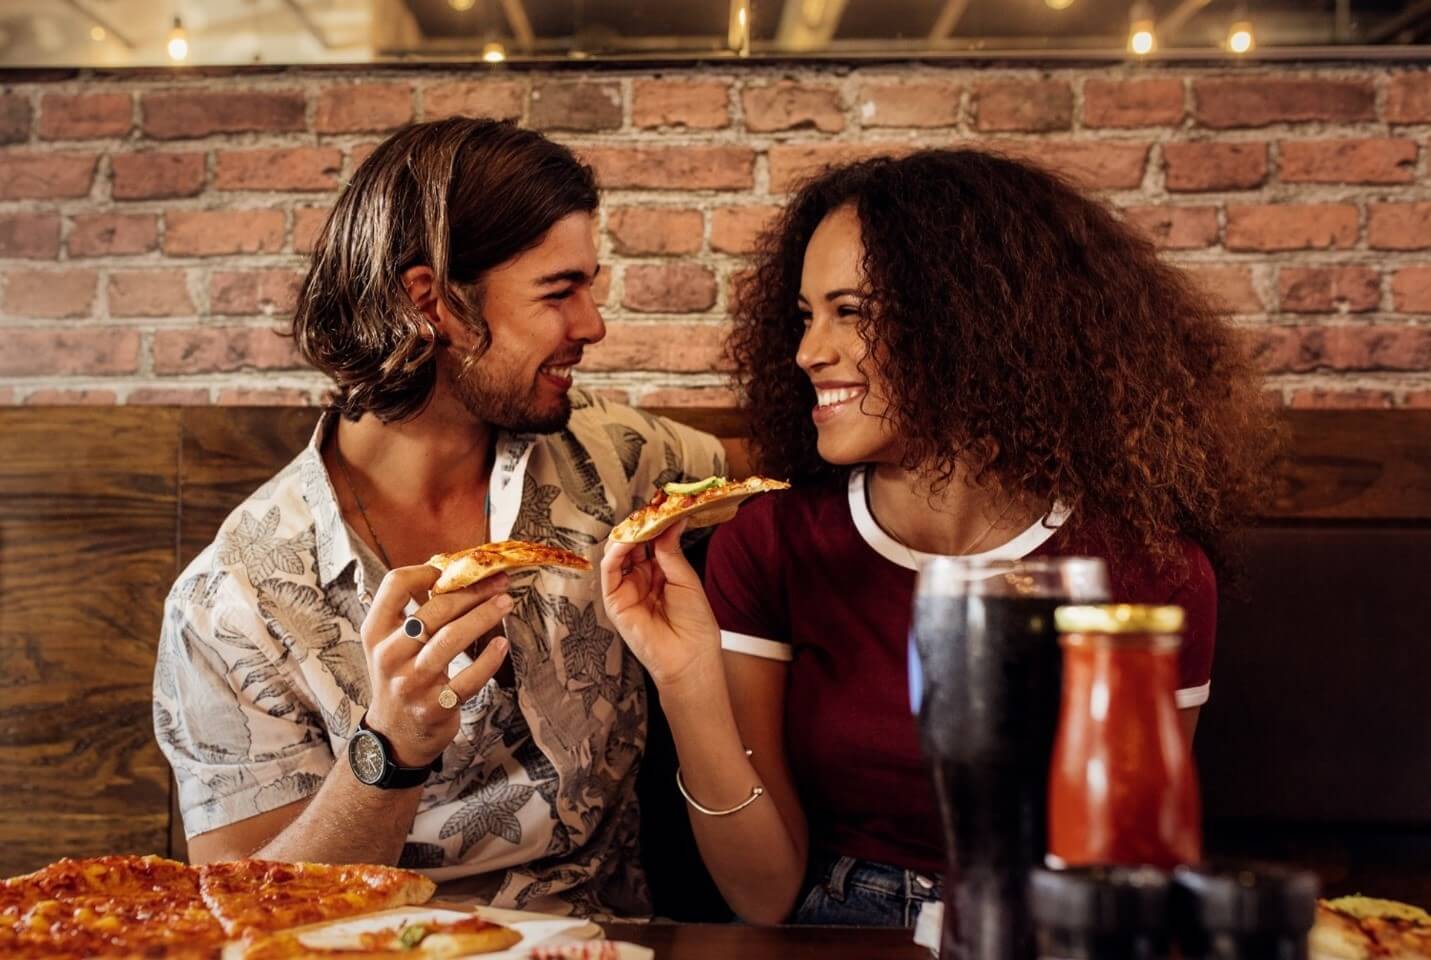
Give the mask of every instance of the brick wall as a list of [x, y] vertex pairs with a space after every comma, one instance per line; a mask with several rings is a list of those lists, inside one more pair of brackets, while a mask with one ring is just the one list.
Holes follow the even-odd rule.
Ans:
[[516, 118], [576, 147], [597, 169], [605, 191], [601, 243], [608, 340], [589, 351], [581, 378], [589, 386], [644, 404], [732, 402], [717, 366], [729, 285], [757, 230], [800, 174], [823, 162], [924, 145], [983, 144], [1035, 158], [1073, 175], [1113, 203], [1219, 297], [1252, 342], [1274, 389], [1291, 406], [1431, 406], [1431, 190], [1426, 147], [1431, 127], [1431, 74], [1353, 64], [1317, 67], [1028, 69], [870, 66], [685, 72], [289, 71], [104, 76], [9, 74], [0, 99], [0, 403], [315, 403], [323, 385], [273, 332], [291, 310], [307, 254], [335, 191], [386, 130], [404, 122], [462, 112]]

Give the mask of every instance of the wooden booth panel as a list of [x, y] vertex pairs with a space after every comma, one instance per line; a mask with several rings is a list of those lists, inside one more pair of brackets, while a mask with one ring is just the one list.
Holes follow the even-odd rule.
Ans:
[[176, 411], [128, 409], [102, 410], [0, 410], [0, 728], [0, 876], [35, 868], [61, 855], [168, 851], [169, 771], [153, 739], [150, 703], [153, 662], [164, 596], [175, 573], [174, 539], [177, 500]]

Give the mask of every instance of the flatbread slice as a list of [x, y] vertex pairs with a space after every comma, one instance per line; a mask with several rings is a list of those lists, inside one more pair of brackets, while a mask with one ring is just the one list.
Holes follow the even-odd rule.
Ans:
[[1417, 907], [1396, 901], [1357, 896], [1318, 901], [1316, 920], [1309, 938], [1309, 950], [1313, 960], [1431, 960], [1431, 914]]
[[445, 593], [461, 589], [496, 573], [530, 567], [552, 566], [581, 571], [590, 571], [593, 567], [588, 559], [565, 549], [518, 540], [508, 540], [482, 545], [455, 553], [434, 555], [427, 563], [443, 572], [433, 589], [432, 594]]
[[265, 933], [409, 905], [425, 903], [437, 889], [433, 881], [413, 871], [374, 865], [338, 865], [242, 860], [200, 866], [200, 890], [205, 903], [231, 938], [254, 933]]
[[654, 539], [676, 522], [685, 519], [690, 529], [711, 526], [733, 519], [744, 500], [761, 493], [789, 489], [790, 483], [754, 476], [741, 481], [729, 481], [722, 477], [714, 477], [688, 484], [666, 484], [650, 503], [634, 511], [611, 531], [610, 540], [624, 543], [639, 543]]
[[240, 949], [227, 951], [225, 960], [441, 960], [503, 951], [517, 944], [523, 939], [516, 931], [474, 915], [451, 921], [427, 921], [405, 922], [398, 928], [358, 934], [350, 945], [327, 947], [308, 946], [297, 933], [285, 932], [250, 940], [240, 945]]

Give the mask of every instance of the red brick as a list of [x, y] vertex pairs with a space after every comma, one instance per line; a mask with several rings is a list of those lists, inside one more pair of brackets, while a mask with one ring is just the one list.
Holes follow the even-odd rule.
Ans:
[[70, 257], [92, 257], [140, 254], [155, 250], [158, 244], [157, 219], [153, 214], [134, 214], [102, 213], [72, 217], [67, 243]]
[[1368, 205], [1367, 237], [1369, 245], [1376, 249], [1411, 250], [1431, 248], [1431, 202], [1373, 203]]
[[179, 139], [205, 137], [210, 135], [252, 132], [299, 132], [305, 128], [305, 96], [300, 90], [270, 91], [209, 91], [179, 89], [142, 94], [143, 133], [154, 139]]
[[1227, 224], [1225, 246], [1230, 250], [1283, 251], [1305, 249], [1343, 249], [1352, 247], [1356, 242], [1358, 230], [1358, 213], [1356, 207], [1345, 203], [1274, 205], [1268, 204], [1229, 206], [1227, 210]]
[[293, 237], [293, 248], [296, 253], [311, 253], [314, 249], [322, 229], [331, 211], [329, 207], [301, 207], [294, 210]]
[[728, 329], [726, 325], [713, 323], [641, 323], [615, 322], [607, 325], [607, 337], [587, 350], [582, 369], [593, 372], [633, 370], [681, 372], [706, 372], [730, 368], [724, 357], [724, 342]]
[[216, 271], [210, 276], [209, 293], [209, 313], [214, 314], [244, 315], [259, 314], [291, 314], [297, 307], [298, 297], [305, 275], [302, 271], [270, 269], [243, 271]]
[[1195, 79], [1193, 85], [1195, 101], [1194, 116], [1201, 125], [1214, 128], [1259, 127], [1280, 123], [1371, 121], [1375, 119], [1375, 90], [1371, 79], [1280, 78], [1260, 73], [1243, 77]]
[[1362, 266], [1323, 266], [1319, 267], [1282, 267], [1278, 277], [1280, 309], [1286, 312], [1307, 313], [1344, 312], [1363, 312], [1377, 309], [1380, 302], [1380, 275], [1376, 270]]
[[1016, 158], [1022, 158], [1068, 178], [1085, 189], [1133, 189], [1142, 186], [1150, 144], [1109, 141], [1081, 141], [1029, 140], [1025, 141], [997, 141], [987, 144], [988, 148]]
[[404, 83], [360, 83], [325, 88], [320, 92], [315, 110], [314, 129], [320, 133], [348, 133], [392, 130], [410, 121], [413, 117], [411, 85]]
[[1405, 406], [1412, 409], [1431, 409], [1431, 389], [1426, 390], [1416, 390], [1408, 391], [1404, 399]]
[[297, 388], [255, 388], [231, 387], [220, 390], [216, 404], [223, 406], [307, 406], [314, 405], [314, 399], [310, 391]]
[[[45, 271], [33, 270], [11, 270], [5, 276], [4, 298], [5, 314], [16, 317], [55, 318], [79, 318], [89, 316], [93, 309], [97, 283], [97, 273], [93, 270], [70, 269]], [[7, 336], [6, 350], [14, 349]]]
[[275, 329], [245, 327], [204, 327], [200, 328], [155, 331], [153, 341], [154, 371], [159, 374], [229, 372], [247, 369], [268, 370], [302, 368], [303, 362], [296, 351], [292, 339], [281, 336]]
[[686, 190], [709, 189], [749, 189], [753, 187], [754, 152], [750, 148], [733, 146], [654, 146], [650, 147], [592, 147], [581, 150], [581, 157], [594, 167], [602, 188], [665, 189]]
[[111, 155], [113, 175], [112, 195], [117, 200], [146, 200], [196, 196], [202, 191], [206, 174], [204, 153], [144, 152]]
[[1018, 131], [1037, 132], [1069, 129], [1072, 125], [1073, 109], [1073, 92], [1065, 81], [1044, 80], [995, 82], [980, 84], [973, 91], [974, 125], [980, 131]]
[[46, 152], [21, 154], [0, 154], [0, 200], [77, 198], [87, 196], [90, 192], [94, 177], [98, 156], [92, 153], [73, 153]]
[[25, 404], [32, 406], [110, 406], [116, 403], [117, 397], [114, 391], [102, 389], [82, 389], [43, 388], [32, 391], [25, 399]]
[[342, 152], [335, 148], [297, 147], [280, 149], [226, 151], [218, 153], [214, 187], [224, 190], [257, 190], [302, 191], [329, 190], [337, 186], [337, 176], [342, 164]]
[[806, 128], [813, 128], [830, 134], [844, 129], [844, 114], [839, 90], [832, 87], [806, 85], [787, 81], [767, 85], [747, 87], [740, 93], [746, 129], [757, 132], [770, 132]]
[[1125, 219], [1161, 249], [1199, 249], [1217, 244], [1219, 230], [1216, 207], [1203, 206], [1193, 207], [1169, 206], [1137, 206], [1124, 209]]
[[1304, 388], [1293, 391], [1289, 404], [1292, 409], [1381, 409], [1394, 407], [1394, 396], [1391, 391], [1360, 388], [1348, 388], [1328, 387], [1324, 388]]
[[46, 94], [41, 100], [38, 132], [41, 139], [50, 140], [84, 139], [125, 136], [132, 127], [133, 106], [131, 96], [124, 93], [97, 93], [93, 94]]
[[514, 81], [482, 80], [443, 83], [427, 88], [423, 93], [423, 116], [426, 121], [455, 116], [481, 117], [502, 120], [522, 120], [527, 94], [526, 83]]
[[172, 211], [166, 215], [166, 229], [163, 245], [164, 253], [173, 256], [206, 256], [245, 253], [268, 253], [280, 251], [284, 238], [284, 215], [282, 211], [267, 209]]
[[900, 83], [896, 82], [878, 82], [866, 83], [861, 87], [858, 102], [858, 113], [861, 125], [868, 128], [882, 127], [933, 128], [956, 126], [960, 120], [962, 88], [959, 84], [945, 81]]
[[15, 390], [10, 387], [0, 387], [0, 406], [10, 406], [16, 404], [17, 396]]
[[184, 270], [168, 269], [118, 271], [111, 273], [109, 280], [110, 315], [118, 317], [167, 317], [193, 315], [194, 307], [187, 288], [187, 278]]
[[732, 389], [725, 387], [683, 387], [681, 388], [656, 388], [643, 391], [637, 398], [637, 406], [646, 407], [735, 407], [739, 405], [738, 395]]
[[1163, 145], [1166, 186], [1168, 190], [1181, 192], [1249, 189], [1259, 187], [1266, 181], [1268, 170], [1266, 143], [1237, 143], [1195, 142], [1191, 143], [1168, 143]]
[[6, 94], [0, 96], [0, 144], [22, 142], [29, 139], [32, 120], [31, 106], [28, 98], [20, 95]]
[[1336, 325], [1265, 328], [1276, 332], [1271, 338], [1273, 346], [1253, 353], [1268, 373], [1310, 373], [1322, 370], [1351, 371], [1422, 371], [1431, 369], [1431, 325], [1340, 324]]
[[1237, 266], [1189, 264], [1181, 266], [1185, 273], [1194, 280], [1211, 299], [1218, 310], [1233, 314], [1246, 315], [1264, 313], [1266, 306], [1254, 285], [1250, 269]]
[[84, 327], [61, 329], [16, 328], [5, 332], [5, 350], [0, 350], [0, 376], [47, 376], [132, 374], [138, 370], [139, 331], [130, 329]]
[[730, 85], [722, 81], [699, 81], [664, 79], [634, 80], [632, 96], [632, 120], [636, 127], [646, 129], [670, 126], [692, 129], [721, 129], [730, 125], [729, 99]]
[[1385, 119], [1392, 123], [1431, 123], [1431, 74], [1421, 71], [1413, 73], [1404, 73], [1390, 77], [1386, 86], [1384, 110]]
[[592, 283], [591, 294], [594, 302], [600, 306], [606, 305], [610, 294], [612, 274], [611, 269], [603, 269], [598, 271]]
[[1431, 313], [1431, 266], [1422, 265], [1402, 268], [1396, 271], [1392, 279], [1392, 293], [1396, 311], [1415, 313]]
[[624, 294], [621, 302], [625, 308], [640, 312], [661, 312], [676, 313], [701, 312], [715, 305], [717, 292], [715, 276], [707, 267], [693, 263], [677, 263], [665, 265], [638, 265], [627, 267], [624, 273]]
[[806, 179], [820, 173], [826, 168], [878, 156], [897, 156], [909, 153], [913, 148], [909, 143], [846, 142], [810, 144], [775, 144], [768, 149], [770, 191], [783, 192], [791, 190]]
[[700, 210], [651, 207], [629, 207], [612, 210], [609, 215], [607, 226], [616, 253], [633, 255], [656, 254], [690, 254], [700, 249], [703, 239], [703, 219]]
[[1312, 141], [1282, 141], [1279, 146], [1279, 174], [1284, 182], [1393, 184], [1413, 182], [1416, 176], [1418, 146], [1413, 140], [1377, 138]]
[[125, 398], [125, 403], [131, 405], [196, 406], [208, 405], [209, 401], [209, 391], [207, 387], [185, 388], [140, 387], [130, 391]]
[[56, 259], [59, 254], [60, 219], [57, 215], [48, 213], [12, 213], [0, 215], [0, 258], [35, 259]]
[[754, 252], [758, 236], [779, 214], [781, 208], [768, 205], [743, 205], [717, 208], [712, 213], [710, 242], [713, 250], [733, 254], [748, 254]]
[[569, 81], [538, 81], [532, 89], [528, 125], [543, 130], [598, 131], [619, 129], [623, 121], [623, 109], [621, 89], [619, 84], [587, 80]]
[[1177, 78], [1150, 78], [1126, 81], [1089, 79], [1083, 86], [1083, 124], [1097, 128], [1127, 128], [1149, 126], [1169, 126], [1181, 124], [1185, 114], [1185, 99], [1183, 81]]

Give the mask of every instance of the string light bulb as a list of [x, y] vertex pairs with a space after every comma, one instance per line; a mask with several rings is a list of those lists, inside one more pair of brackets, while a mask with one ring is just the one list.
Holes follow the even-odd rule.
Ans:
[[466, 12], [471, 10], [475, 5], [475, 0], [448, 0], [450, 6], [454, 11], [461, 12]]
[[1146, 0], [1137, 0], [1130, 9], [1130, 29], [1128, 43], [1128, 49], [1137, 56], [1145, 56], [1153, 52], [1157, 47], [1156, 29], [1152, 10]]
[[173, 27], [169, 33], [166, 46], [168, 56], [175, 62], [182, 62], [189, 57], [189, 41], [180, 17], [176, 16], [173, 22]]
[[1229, 29], [1227, 40], [1227, 48], [1232, 52], [1239, 55], [1248, 53], [1255, 48], [1256, 44], [1255, 34], [1251, 22], [1247, 20], [1240, 20], [1233, 23]]
[[89, 35], [92, 41], [97, 42], [103, 42], [107, 37], [107, 31], [101, 26], [96, 25], [90, 28]]
[[498, 42], [489, 42], [483, 47], [482, 58], [485, 62], [494, 64], [503, 62], [506, 58], [506, 52], [504, 46]]
[[1059, 11], [1064, 10], [1071, 7], [1075, 0], [1045, 0], [1045, 3], [1048, 8]]

